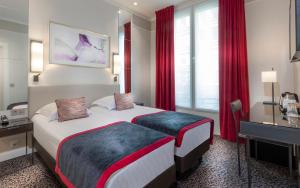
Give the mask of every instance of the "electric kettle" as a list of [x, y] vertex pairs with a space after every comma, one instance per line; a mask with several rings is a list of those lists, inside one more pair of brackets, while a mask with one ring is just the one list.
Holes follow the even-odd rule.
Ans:
[[[291, 104], [297, 103], [299, 102], [298, 95], [294, 93], [289, 92], [285, 92], [281, 94], [279, 102], [279, 109], [285, 116], [286, 114], [288, 105]], [[299, 108], [298, 110], [298, 115], [299, 113]]]

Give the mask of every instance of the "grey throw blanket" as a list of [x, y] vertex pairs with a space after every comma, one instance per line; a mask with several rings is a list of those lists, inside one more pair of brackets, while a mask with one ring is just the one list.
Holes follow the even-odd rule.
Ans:
[[131, 124], [127, 122], [119, 122], [110, 125], [76, 134], [66, 138], [60, 144], [57, 154], [56, 171], [67, 187], [78, 187], [82, 188], [99, 187], [104, 187], [106, 182], [111, 174], [123, 167], [124, 167], [157, 148], [174, 139], [174, 138], [153, 130]]
[[211, 133], [210, 137], [212, 143], [213, 136], [214, 122], [212, 119], [206, 117], [195, 115], [184, 113], [169, 111], [163, 111], [161, 112], [155, 113], [138, 116], [133, 119], [132, 122], [133, 123], [165, 133], [172, 136], [176, 137], [176, 146], [180, 146], [182, 142], [183, 136], [186, 131], [202, 124], [210, 122], [211, 124]]

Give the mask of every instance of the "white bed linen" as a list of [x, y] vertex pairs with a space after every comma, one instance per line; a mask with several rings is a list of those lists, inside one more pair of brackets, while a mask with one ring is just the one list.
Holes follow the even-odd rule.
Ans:
[[[202, 125], [189, 130], [185, 133], [183, 138], [182, 145], [179, 147], [175, 147], [175, 155], [180, 157], [184, 157], [194, 149], [205, 141], [210, 138], [210, 123], [206, 123]], [[90, 108], [94, 115], [100, 117], [106, 117], [115, 118], [117, 122], [118, 121], [126, 121], [131, 122], [132, 119], [137, 116], [147, 114], [163, 111], [159, 109], [142, 106], [135, 105], [135, 107], [134, 108], [121, 111], [111, 110], [112, 111], [102, 108], [103, 107], [94, 106]]]
[[[171, 166], [174, 165], [174, 141], [173, 141], [166, 144], [146, 155], [136, 161], [114, 173], [107, 182], [105, 187], [116, 188], [137, 188], [142, 187], [150, 182]], [[106, 116], [100, 117], [93, 114], [90, 117], [86, 118], [68, 121], [60, 123], [56, 121], [49, 122], [47, 118], [44, 116], [37, 114], [31, 119], [34, 123], [34, 136], [37, 140], [47, 151], [55, 160], [56, 158], [56, 152], [58, 148], [59, 143], [66, 137], [71, 135], [75, 133], [87, 130], [97, 127], [116, 122], [116, 118], [111, 118]]]

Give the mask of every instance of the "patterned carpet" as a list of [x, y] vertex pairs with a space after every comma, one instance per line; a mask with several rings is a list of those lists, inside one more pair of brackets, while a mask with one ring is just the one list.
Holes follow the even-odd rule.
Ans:
[[[228, 187], [232, 188], [247, 187], [247, 176], [246, 165], [243, 153], [241, 153], [242, 159], [242, 176], [239, 178], [237, 171], [237, 161], [235, 144], [222, 140], [218, 137], [215, 137], [215, 143], [212, 145], [210, 150], [203, 156], [203, 160], [199, 167], [186, 178], [178, 182], [178, 188], [196, 188], [198, 187], [205, 188], [211, 187], [214, 188]], [[22, 187], [51, 188], [59, 187], [58, 183], [41, 162], [36, 156], [35, 163], [32, 167], [31, 165], [30, 156], [27, 156], [0, 163], [0, 188], [18, 188]], [[252, 160], [253, 187], [259, 187], [263, 188], [274, 187], [297, 187], [297, 181], [288, 177], [288, 169], [283, 167], [259, 161]]]

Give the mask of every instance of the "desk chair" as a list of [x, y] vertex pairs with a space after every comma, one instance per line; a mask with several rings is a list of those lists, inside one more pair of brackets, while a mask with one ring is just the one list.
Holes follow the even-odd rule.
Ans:
[[240, 158], [240, 154], [239, 139], [240, 137], [244, 137], [243, 136], [239, 134], [239, 130], [238, 125], [236, 114], [237, 112], [241, 112], [242, 116], [243, 115], [242, 106], [242, 104], [240, 100], [236, 100], [230, 103], [231, 109], [232, 112], [235, 125], [236, 137], [237, 150], [238, 162], [238, 172], [240, 177], [241, 175]]

